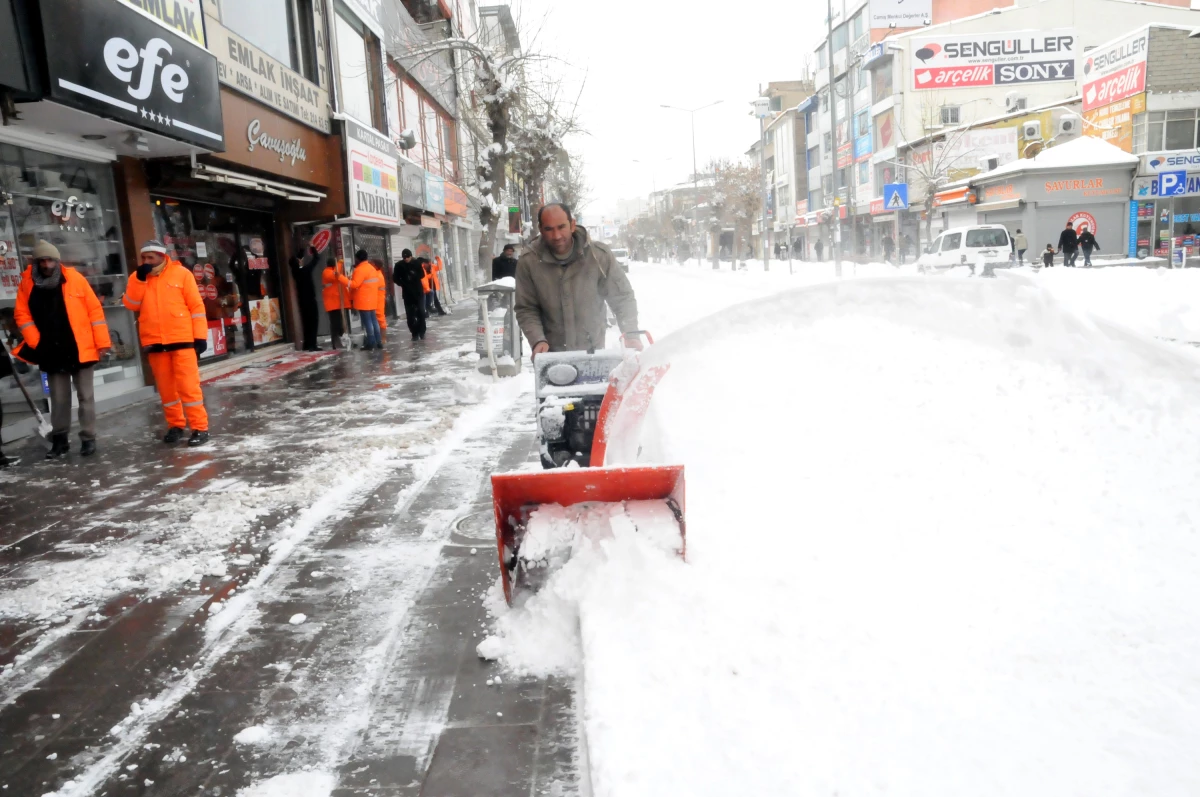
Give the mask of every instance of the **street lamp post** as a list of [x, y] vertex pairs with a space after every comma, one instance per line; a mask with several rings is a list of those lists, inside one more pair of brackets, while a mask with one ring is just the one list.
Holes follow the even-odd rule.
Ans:
[[[694, 202], [693, 209], [693, 228], [694, 234], [699, 234], [698, 207], [699, 203], [698, 182], [698, 172], [696, 158], [694, 117], [697, 112], [720, 104], [723, 100], [718, 100], [712, 103], [692, 109], [686, 109], [663, 104], [661, 108], [681, 111], [689, 114], [691, 119], [691, 129], [692, 145]], [[701, 255], [697, 252], [698, 263], [703, 261]], [[715, 269], [719, 268], [719, 259], [714, 267]]]
[[[831, 189], [836, 198], [837, 192], [838, 159], [837, 96], [835, 88], [835, 75], [834, 52], [832, 38], [833, 27], [832, 20], [832, 0], [827, 0], [827, 51], [828, 65], [832, 152], [831, 153]], [[840, 209], [835, 201], [833, 207], [832, 229], [833, 235], [830, 243], [833, 250], [836, 276], [841, 279], [842, 269], [840, 248], [841, 228], [839, 215]]]

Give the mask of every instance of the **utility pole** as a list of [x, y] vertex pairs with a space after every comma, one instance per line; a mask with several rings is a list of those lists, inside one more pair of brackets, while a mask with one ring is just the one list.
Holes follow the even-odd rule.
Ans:
[[[681, 111], [689, 113], [691, 120], [692, 152], [693, 168], [693, 188], [694, 192], [693, 215], [693, 235], [699, 235], [699, 214], [698, 209], [699, 203], [698, 180], [698, 173], [696, 157], [694, 117], [696, 112], [709, 108], [721, 103], [722, 99], [694, 109], [685, 109], [663, 104], [662, 108]], [[698, 263], [702, 262], [702, 257], [697, 250], [697, 257]], [[719, 268], [719, 258], [714, 265], [714, 269]]]
[[852, 261], [856, 263], [858, 244], [858, 236], [856, 210], [857, 158], [856, 146], [857, 142], [856, 132], [854, 124], [855, 115], [854, 98], [855, 89], [854, 80], [854, 70], [860, 60], [856, 57], [852, 58], [848, 47], [846, 83], [847, 87], [848, 117], [847, 122], [848, 136], [850, 140], [850, 172], [848, 182], [848, 214], [851, 226], [851, 236], [850, 240]]
[[765, 170], [765, 156], [766, 138], [765, 134], [766, 118], [760, 115], [760, 191], [762, 199], [762, 227], [760, 239], [763, 247], [763, 253], [764, 271], [769, 271], [770, 253], [770, 247], [768, 239], [768, 195], [767, 176]]
[[[828, 88], [830, 101], [831, 135], [832, 146], [831, 159], [831, 187], [835, 198], [837, 194], [837, 172], [838, 133], [837, 124], [834, 55], [832, 40], [832, 0], [827, 0], [827, 43], [829, 82]], [[831, 202], [833, 206], [833, 237], [831, 243], [834, 255], [835, 273], [838, 278], [842, 278], [842, 270], [840, 246], [841, 230], [838, 205]]]

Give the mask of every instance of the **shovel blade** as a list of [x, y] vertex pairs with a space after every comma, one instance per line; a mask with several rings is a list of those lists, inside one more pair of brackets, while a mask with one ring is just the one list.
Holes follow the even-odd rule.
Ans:
[[516, 586], [512, 578], [516, 557], [529, 513], [539, 505], [556, 504], [564, 507], [584, 503], [609, 503], [640, 500], [669, 500], [678, 514], [681, 539], [680, 550], [685, 550], [686, 537], [684, 469], [682, 465], [664, 465], [551, 470], [492, 475], [493, 501], [498, 555], [506, 600], [511, 606]]

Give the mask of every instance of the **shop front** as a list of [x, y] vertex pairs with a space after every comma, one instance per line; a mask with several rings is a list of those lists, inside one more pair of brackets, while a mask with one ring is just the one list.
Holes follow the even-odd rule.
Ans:
[[[146, 385], [135, 318], [121, 303], [137, 247], [130, 234], [130, 205], [122, 184], [127, 167], [141, 172], [141, 160], [222, 150], [225, 146], [216, 59], [198, 42], [167, 29], [123, 0], [95, 0], [82, 4], [61, 0], [45, 0], [26, 6], [22, 15], [11, 16], [11, 0], [0, 0], [0, 12], [8, 12], [2, 47], [5, 70], [0, 71], [0, 89], [15, 101], [17, 113], [0, 130], [0, 326], [10, 348], [20, 340], [12, 319], [20, 277], [40, 239], [56, 245], [64, 263], [85, 275], [101, 302], [113, 345], [95, 369], [95, 393], [99, 410], [138, 398]], [[30, 414], [16, 379], [45, 407], [43, 380], [38, 370], [19, 365], [17, 374], [0, 378], [0, 396], [8, 436], [14, 423], [31, 426]]]
[[1131, 239], [1128, 255], [1141, 257], [1150, 256], [1168, 257], [1185, 250], [1187, 259], [1194, 258], [1200, 248], [1200, 150], [1141, 155], [1137, 175], [1133, 182], [1133, 194], [1130, 211], [1130, 230], [1136, 232]]

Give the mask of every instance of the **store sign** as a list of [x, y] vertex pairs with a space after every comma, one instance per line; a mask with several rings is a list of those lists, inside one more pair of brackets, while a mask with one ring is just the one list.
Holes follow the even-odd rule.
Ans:
[[295, 165], [298, 160], [302, 162], [306, 160], [307, 154], [299, 138], [288, 140], [271, 135], [264, 131], [261, 121], [256, 118], [251, 121], [247, 128], [248, 151], [253, 152], [258, 147], [278, 154], [280, 163], [290, 158], [291, 165]]
[[1084, 133], [1089, 136], [1099, 138], [1127, 152], [1132, 152], [1133, 144], [1133, 116], [1146, 112], [1146, 94], [1142, 92], [1113, 103], [1084, 111], [1083, 116], [1085, 120]]
[[932, 0], [870, 0], [869, 14], [871, 28], [907, 28], [920, 27], [932, 19]]
[[1085, 211], [1081, 211], [1075, 213], [1069, 217], [1068, 221], [1075, 229], [1077, 233], [1082, 233], [1085, 229], [1089, 230], [1098, 237], [1098, 226], [1095, 218], [1092, 214]]
[[200, 0], [125, 0], [131, 5], [151, 16], [167, 27], [186, 37], [201, 46], [205, 46], [203, 16]]
[[986, 203], [1018, 200], [1021, 196], [1013, 184], [1008, 183], [1006, 184], [994, 185], [985, 187], [982, 192], [983, 200]]
[[395, 145], [385, 136], [350, 120], [344, 120], [346, 145], [349, 212], [351, 218], [387, 226], [397, 226], [401, 223], [400, 206], [400, 189]]
[[1082, 83], [1083, 111], [1087, 111], [1128, 98], [1145, 91], [1146, 83], [1146, 65], [1148, 50], [1148, 28], [1143, 28], [1133, 34], [1093, 49], [1084, 57]]
[[16, 240], [10, 213], [0, 212], [0, 300], [12, 300], [16, 298], [22, 273], [20, 260]]
[[938, 90], [954, 88], [1075, 81], [1076, 39], [1073, 28], [993, 34], [967, 34], [916, 39], [913, 54], [913, 85], [915, 90]]
[[462, 217], [466, 217], [468, 212], [467, 195], [463, 190], [453, 183], [445, 181], [445, 211], [448, 215], [452, 215]]
[[964, 172], [977, 173], [985, 168], [987, 159], [996, 158], [998, 167], [1018, 160], [1018, 128], [1014, 126], [971, 130], [951, 136], [948, 141], [939, 141], [914, 151], [911, 156], [915, 165], [923, 165], [936, 156], [938, 163], [951, 172]]
[[225, 149], [216, 60], [212, 55], [189, 40], [174, 34], [121, 0], [42, 0], [40, 7], [45, 38], [50, 97], [61, 104], [216, 152]]
[[1177, 153], [1151, 154], [1142, 155], [1142, 172], [1155, 174], [1162, 171], [1170, 171], [1185, 170], [1191, 168], [1200, 168], [1200, 151]]
[[445, 202], [445, 196], [444, 179], [426, 171], [425, 178], [425, 208], [432, 212], [442, 214], [446, 213]]
[[310, 243], [311, 246], [316, 249], [318, 253], [324, 252], [331, 242], [332, 234], [331, 230], [327, 228], [319, 231], [314, 235]]
[[217, 75], [221, 83], [229, 86], [276, 110], [324, 133], [330, 133], [329, 103], [328, 92], [316, 85], [222, 26], [210, 16], [207, 20], [210, 48], [217, 58]]
[[[1170, 172], [1160, 174], [1154, 177], [1144, 177], [1136, 178], [1133, 182], [1133, 193], [1135, 200], [1150, 200], [1160, 195], [1159, 184], [1165, 174], [1175, 174]], [[1200, 196], [1200, 172], [1185, 172], [1182, 179], [1176, 178], [1177, 182], [1172, 184], [1173, 193], [1169, 196], [1180, 197], [1187, 197]]]
[[1045, 193], [1050, 196], [1062, 193], [1077, 193], [1083, 197], [1096, 198], [1107, 196], [1125, 195], [1126, 191], [1124, 187], [1102, 177], [1091, 177], [1079, 179], [1064, 179], [1046, 180], [1043, 185]]
[[425, 173], [424, 169], [403, 158], [399, 159], [401, 182], [401, 191], [402, 201], [404, 205], [421, 209], [425, 209]]

